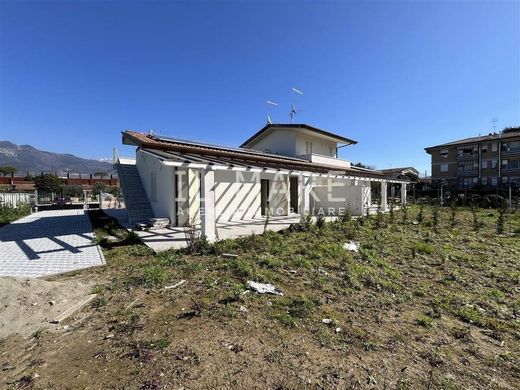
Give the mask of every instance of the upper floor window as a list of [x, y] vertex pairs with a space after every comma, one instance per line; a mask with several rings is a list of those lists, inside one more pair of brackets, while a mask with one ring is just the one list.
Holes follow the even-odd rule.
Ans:
[[330, 155], [331, 157], [335, 157], [334, 149], [333, 147], [329, 147]]
[[491, 150], [492, 152], [496, 152], [498, 148], [497, 144], [498, 143], [495, 142], [491, 143]]
[[441, 164], [440, 167], [440, 172], [448, 172], [448, 164]]
[[306, 144], [306, 154], [312, 154], [312, 142], [307, 141]]
[[488, 167], [488, 162], [487, 160], [483, 160], [482, 163], [482, 168], [484, 169]]
[[488, 150], [488, 144], [482, 144], [482, 152], [487, 152]]
[[449, 157], [448, 156], [448, 150], [446, 149], [444, 149], [440, 151], [440, 157], [445, 158]]

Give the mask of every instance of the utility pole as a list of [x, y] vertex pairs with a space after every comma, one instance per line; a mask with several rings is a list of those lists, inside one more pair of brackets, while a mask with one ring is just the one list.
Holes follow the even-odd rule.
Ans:
[[512, 232], [512, 187], [510, 182], [509, 187], [509, 233], [511, 236]]

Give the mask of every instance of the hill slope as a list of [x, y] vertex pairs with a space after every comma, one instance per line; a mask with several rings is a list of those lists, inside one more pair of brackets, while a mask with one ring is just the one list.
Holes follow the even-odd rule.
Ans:
[[17, 145], [7, 141], [0, 141], [0, 166], [12, 166], [17, 168], [19, 172], [32, 171], [32, 172], [49, 171], [66, 171], [78, 173], [112, 172], [113, 168], [110, 163], [81, 158], [70, 154], [63, 154], [50, 152], [39, 150], [29, 145]]

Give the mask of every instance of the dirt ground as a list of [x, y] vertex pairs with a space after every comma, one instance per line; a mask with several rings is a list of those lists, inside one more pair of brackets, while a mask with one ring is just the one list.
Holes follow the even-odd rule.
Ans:
[[[57, 277], [53, 281], [77, 280], [93, 286], [99, 297], [59, 328], [49, 328], [30, 336], [13, 334], [0, 340], [0, 386], [9, 389], [322, 389], [520, 389], [520, 213], [513, 222], [514, 235], [495, 234], [496, 213], [481, 210], [474, 230], [470, 210], [461, 211], [452, 227], [447, 210], [441, 210], [440, 225], [433, 230], [428, 209], [423, 223], [412, 223], [419, 211], [412, 208], [406, 221], [398, 213], [393, 221], [386, 219], [329, 224], [321, 228], [314, 226], [292, 232], [271, 233], [200, 247], [198, 255], [171, 251], [154, 256], [144, 245], [115, 246], [105, 251], [108, 266], [79, 272], [75, 276]], [[262, 295], [247, 290], [246, 280], [272, 283], [284, 292], [284, 296]], [[351, 240], [359, 242], [359, 252], [346, 252], [342, 244]], [[175, 288], [164, 289], [182, 280], [187, 281]], [[222, 253], [235, 253], [239, 257], [229, 258]]]
[[47, 281], [39, 279], [31, 279], [4, 277], [0, 279], [0, 340], [16, 333], [23, 337], [27, 337], [40, 330], [51, 328], [57, 328], [57, 326], [49, 323], [61, 313], [89, 294], [92, 287], [92, 282], [71, 279], [62, 281]]

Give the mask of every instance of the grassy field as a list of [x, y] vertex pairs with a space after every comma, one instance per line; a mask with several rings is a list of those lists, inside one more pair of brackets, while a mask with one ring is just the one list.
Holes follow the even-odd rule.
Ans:
[[[412, 206], [406, 210], [353, 221], [301, 226], [291, 230], [202, 245], [196, 255], [171, 250], [154, 256], [144, 245], [106, 244], [107, 268], [82, 271], [80, 276], [96, 280], [98, 297], [67, 329], [40, 332], [28, 341], [14, 335], [0, 342], [0, 364], [16, 365], [17, 350], [24, 348], [34, 359], [17, 378], [9, 377], [9, 371], [0, 372], [10, 388], [176, 389], [181, 388], [261, 388], [284, 389], [306, 388], [479, 389], [511, 389], [520, 388], [520, 212], [513, 216], [511, 231], [507, 217], [503, 234], [497, 234], [497, 211], [424, 207]], [[245, 290], [247, 280], [272, 283], [283, 291], [283, 296], [261, 295]], [[97, 237], [109, 235], [129, 244], [130, 238], [108, 219], [96, 224]], [[359, 252], [345, 251], [343, 244], [352, 240], [360, 244]], [[164, 289], [182, 280], [186, 282], [176, 288]], [[236, 258], [224, 257], [224, 253], [238, 254]]]

